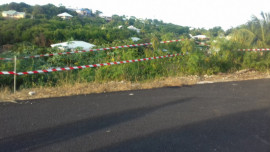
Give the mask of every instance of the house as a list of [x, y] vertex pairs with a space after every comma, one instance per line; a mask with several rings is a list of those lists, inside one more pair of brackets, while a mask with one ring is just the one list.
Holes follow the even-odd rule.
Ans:
[[91, 16], [92, 14], [92, 10], [91, 9], [83, 8], [81, 9], [77, 9], [76, 11], [79, 15], [86, 16]]
[[66, 42], [54, 44], [51, 45], [52, 49], [53, 48], [55, 47], [60, 49], [63, 50], [69, 49], [73, 50], [80, 49], [85, 50], [89, 50], [93, 48], [94, 46], [95, 48], [95, 45], [82, 41], [68, 41], [70, 42]]
[[25, 12], [18, 12], [14, 10], [10, 10], [8, 11], [3, 11], [2, 13], [2, 17], [7, 18], [11, 18], [16, 19], [25, 18]]
[[59, 17], [60, 17], [65, 20], [68, 19], [72, 19], [70, 18], [74, 17], [66, 12], [65, 12], [61, 14], [56, 15]]
[[140, 29], [137, 28], [131, 25], [131, 26], [128, 27], [129, 30], [132, 30], [138, 32], [136, 33], [140, 33]]
[[112, 21], [112, 17], [106, 16], [102, 16], [100, 17], [104, 19], [108, 22]]

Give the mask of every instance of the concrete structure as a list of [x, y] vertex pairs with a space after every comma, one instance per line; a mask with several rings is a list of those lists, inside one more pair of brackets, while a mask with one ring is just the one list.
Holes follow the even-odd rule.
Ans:
[[132, 41], [135, 42], [140, 40], [140, 38], [136, 37], [131, 37]]
[[205, 35], [199, 35], [193, 36], [190, 34], [189, 34], [192, 39], [196, 39], [203, 40], [210, 39]]
[[82, 41], [69, 41], [71, 42], [66, 42], [54, 44], [51, 45], [51, 47], [56, 47], [62, 50], [70, 49], [73, 50], [80, 49], [85, 50], [89, 50], [93, 48], [94, 46], [95, 48], [95, 45]]

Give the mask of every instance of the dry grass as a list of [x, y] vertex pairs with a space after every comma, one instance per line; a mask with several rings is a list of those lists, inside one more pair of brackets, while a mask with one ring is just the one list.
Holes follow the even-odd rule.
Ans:
[[[237, 81], [255, 79], [270, 78], [269, 72], [263, 73], [255, 71], [249, 70], [244, 70], [231, 74], [221, 74], [209, 76], [206, 75], [201, 77], [197, 76], [175, 77], [162, 78], [160, 79], [144, 82], [137, 82], [133, 83], [124, 81], [118, 82], [96, 83], [87, 83], [69, 84], [65, 84], [55, 87], [45, 87], [28, 89], [24, 89], [19, 91], [14, 94], [12, 91], [7, 88], [2, 88], [0, 91], [0, 101], [7, 101], [14, 102], [20, 100], [44, 98], [56, 97], [77, 95], [86, 94], [97, 93], [110, 92], [132, 90], [148, 89], [174, 86], [191, 85], [196, 84], [199, 82], [216, 82]], [[36, 94], [31, 96], [28, 93], [33, 90]]]
[[[168, 78], [164, 78], [156, 80], [144, 82], [139, 82], [133, 83], [125, 81], [118, 82], [96, 83], [85, 83], [69, 84], [65, 84], [60, 86], [54, 87], [45, 87], [39, 88], [25, 89], [18, 91], [14, 94], [11, 90], [7, 89], [1, 89], [0, 92], [1, 96], [0, 97], [0, 101], [14, 101], [31, 99], [46, 98], [55, 97], [68, 96], [86, 94], [96, 93], [113, 92], [119, 91], [134, 90], [147, 89], [164, 87], [169, 86], [180, 86], [184, 84], [194, 84], [196, 81], [194, 75], [194, 79], [195, 80], [191, 81], [191, 77], [187, 77], [185, 81], [184, 78], [171, 78], [173, 77]], [[32, 91], [36, 93], [36, 94], [32, 96], [28, 94], [31, 90]]]

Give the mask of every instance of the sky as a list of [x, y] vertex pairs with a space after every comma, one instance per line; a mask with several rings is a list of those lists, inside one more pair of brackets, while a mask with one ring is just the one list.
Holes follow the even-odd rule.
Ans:
[[102, 12], [106, 16], [110, 16], [114, 14], [118, 15], [135, 16], [136, 18], [149, 19], [156, 19], [161, 20], [166, 23], [171, 23], [183, 26], [187, 26], [197, 28], [204, 28], [208, 29], [217, 26], [221, 26], [224, 30], [244, 24], [251, 19], [251, 16], [254, 15], [259, 17], [261, 11], [268, 13], [270, 12], [270, 0], [64, 0], [1, 0], [0, 4], [5, 4], [13, 2], [23, 2], [32, 5], [44, 5], [50, 3], [58, 6], [61, 4], [67, 7], [76, 8], [88, 8], [94, 10], [92, 11], [98, 10]]

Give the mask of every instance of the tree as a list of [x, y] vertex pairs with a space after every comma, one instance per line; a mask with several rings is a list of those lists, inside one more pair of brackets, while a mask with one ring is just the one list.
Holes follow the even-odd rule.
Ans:
[[270, 13], [267, 13], [261, 12], [261, 19], [256, 16], [253, 15], [252, 18], [252, 20], [247, 23], [247, 26], [249, 30], [256, 34], [257, 39], [257, 45], [260, 45], [260, 47], [267, 47], [265, 46], [270, 45], [270, 35], [269, 37], [270, 31]]
[[246, 47], [250, 47], [252, 44], [255, 38], [255, 34], [250, 31], [250, 30], [242, 28], [242, 29], [235, 30], [233, 33], [232, 41], [233, 40], [235, 42], [240, 44], [240, 46], [238, 46], [243, 48]]
[[98, 17], [102, 14], [104, 13], [98, 10], [96, 10], [95, 15], [97, 17]]
[[44, 12], [43, 8], [39, 5], [35, 5], [33, 9], [32, 14], [34, 17], [38, 17], [38, 18], [42, 16], [44, 17]]
[[215, 27], [211, 29], [209, 29], [210, 36], [212, 37], [216, 37], [220, 35], [220, 34], [224, 34], [224, 30], [219, 26]]

